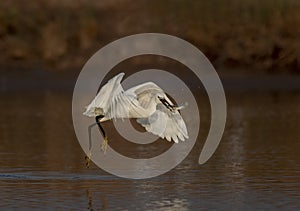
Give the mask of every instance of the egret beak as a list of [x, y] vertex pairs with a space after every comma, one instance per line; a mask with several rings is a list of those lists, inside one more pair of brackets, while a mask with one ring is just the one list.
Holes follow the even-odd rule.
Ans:
[[183, 105], [179, 106], [174, 106], [173, 109], [177, 111], [183, 109], [188, 106], [188, 104], [186, 101]]

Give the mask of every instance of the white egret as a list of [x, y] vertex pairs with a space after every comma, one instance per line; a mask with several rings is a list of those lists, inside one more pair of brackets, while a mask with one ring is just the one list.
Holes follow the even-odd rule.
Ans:
[[[178, 111], [186, 106], [175, 106], [162, 89], [153, 82], [147, 82], [133, 87], [125, 91], [120, 83], [125, 73], [120, 73], [108, 81], [100, 90], [96, 96], [88, 106], [83, 114], [89, 117], [95, 117], [96, 123], [89, 127], [89, 137], [90, 133], [91, 127], [97, 124], [104, 138], [101, 148], [104, 153], [106, 152], [108, 140], [106, 133], [100, 123], [111, 119], [136, 118], [138, 123], [142, 125], [147, 131], [156, 135], [169, 141], [173, 140], [177, 144], [179, 140], [183, 141], [188, 138], [188, 134], [186, 125]], [[86, 164], [89, 165], [91, 154], [91, 140], [90, 142], [90, 151], [88, 156], [86, 156]]]

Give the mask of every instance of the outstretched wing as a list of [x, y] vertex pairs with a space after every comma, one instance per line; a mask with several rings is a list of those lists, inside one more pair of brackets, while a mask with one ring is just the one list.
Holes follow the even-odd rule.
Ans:
[[110, 80], [101, 88], [99, 92], [90, 104], [86, 108], [86, 110], [83, 114], [91, 117], [99, 115], [104, 115], [106, 120], [108, 119], [125, 118], [143, 118], [148, 117], [155, 112], [156, 108], [156, 104], [155, 98], [158, 93], [164, 94], [163, 90], [155, 84], [151, 82], [144, 83], [131, 88], [126, 91], [125, 92], [121, 84], [124, 73], [120, 73]]
[[[122, 98], [121, 95], [124, 91], [120, 83], [122, 79], [125, 74], [124, 73], [120, 73], [114, 77], [107, 82], [100, 90], [99, 92], [89, 105], [86, 107], [86, 111], [82, 114], [92, 117], [100, 114], [104, 115], [108, 114], [112, 114], [108, 116], [117, 116], [124, 110], [123, 106], [118, 106], [118, 109], [116, 108], [117, 104], [126, 106], [130, 102], [127, 102], [128, 100]], [[125, 101], [121, 103], [120, 101]]]
[[[147, 131], [159, 136], [159, 137], [164, 138], [165, 138], [169, 141], [173, 140], [176, 144], [179, 140], [183, 141], [188, 138], [188, 134], [187, 129], [185, 123], [180, 114], [177, 110], [171, 111], [164, 105], [162, 103], [158, 103], [156, 107], [156, 111], [148, 118], [141, 118], [137, 119], [137, 122], [144, 126]], [[171, 101], [167, 98], [166, 96], [166, 100]]]
[[170, 105], [174, 105], [167, 97], [162, 89], [152, 82], [143, 83], [125, 91], [123, 89], [120, 83], [125, 73], [120, 73], [110, 80], [104, 85], [96, 96], [86, 108], [84, 115], [92, 117], [102, 114], [106, 117], [103, 119], [128, 118], [137, 118], [138, 123], [145, 127], [147, 131], [166, 139], [169, 141], [173, 140], [177, 143], [179, 139], [183, 141], [188, 137], [187, 128], [180, 114], [177, 110], [172, 111], [160, 102], [156, 98], [161, 95]]

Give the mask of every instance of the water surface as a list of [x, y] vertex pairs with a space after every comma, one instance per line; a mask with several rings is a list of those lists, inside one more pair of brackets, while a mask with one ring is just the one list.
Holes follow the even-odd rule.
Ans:
[[[39, 209], [108, 210], [170, 210], [229, 209], [242, 210], [265, 209], [300, 209], [300, 91], [280, 91], [259, 91], [227, 92], [228, 112], [228, 118], [225, 133], [220, 145], [213, 157], [205, 165], [199, 166], [197, 163], [200, 151], [208, 131], [209, 121], [209, 106], [203, 106], [201, 117], [201, 128], [198, 142], [191, 153], [179, 166], [167, 173], [156, 178], [144, 180], [132, 180], [119, 178], [105, 172], [94, 165], [86, 169], [84, 163], [84, 154], [74, 134], [71, 116], [71, 92], [46, 91], [21, 93], [15, 91], [1, 92], [0, 107], [1, 111], [0, 128], [0, 209], [24, 209], [35, 208]], [[121, 145], [119, 149], [125, 153], [131, 150]], [[205, 96], [199, 96], [199, 101], [203, 102], [207, 100]], [[161, 146], [158, 142], [153, 149]], [[161, 143], [162, 148], [167, 145]]]

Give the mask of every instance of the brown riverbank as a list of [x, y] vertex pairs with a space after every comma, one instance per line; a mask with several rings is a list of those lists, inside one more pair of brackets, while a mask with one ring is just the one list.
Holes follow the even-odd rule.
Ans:
[[58, 1], [54, 0], [50, 1], [40, 0], [42, 1], [33, 1], [29, 4], [25, 1], [0, 1], [0, 65], [11, 67], [42, 67], [42, 69], [61, 70], [79, 69], [93, 53], [106, 44], [121, 37], [137, 33], [152, 32], [166, 33], [180, 37], [194, 44], [207, 55], [214, 65], [223, 69], [235, 69], [239, 70], [243, 67], [247, 67], [247, 72], [269, 72], [300, 73], [300, 2], [295, 0], [267, 0], [263, 2], [246, 0], [242, 2], [235, 0], [230, 0], [226, 2], [220, 0], [208, 1], [195, 1], [167, 0], [162, 2], [158, 1], [136, 1], [128, 0], [98, 1], [94, 0], [73, 2], [68, 0]]

